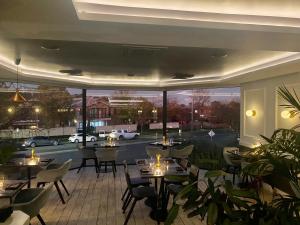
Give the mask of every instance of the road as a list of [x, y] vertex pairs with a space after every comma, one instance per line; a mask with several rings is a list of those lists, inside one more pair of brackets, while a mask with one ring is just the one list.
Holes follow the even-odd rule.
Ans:
[[[72, 143], [67, 143], [62, 145], [56, 146], [52, 146], [36, 147], [36, 153], [42, 157], [40, 158], [54, 158], [57, 163], [60, 163], [71, 158], [73, 159], [72, 167], [78, 167], [81, 162], [81, 157], [79, 152], [78, 152], [76, 144]], [[147, 158], [147, 153], [146, 155], [145, 147], [150, 143], [155, 141], [155, 139], [147, 137], [148, 138], [141, 138], [143, 137], [133, 140], [125, 140], [119, 141], [120, 146], [118, 149], [118, 154], [117, 163], [122, 163], [124, 159], [129, 163], [134, 163], [136, 158]], [[213, 138], [213, 142], [220, 143], [224, 143], [225, 146], [237, 137], [232, 134], [216, 134]], [[194, 137], [199, 141], [204, 140], [210, 140], [210, 137], [206, 134], [202, 134], [204, 135], [199, 135]], [[29, 148], [25, 154], [30, 154], [30, 150]], [[88, 143], [88, 145], [95, 144], [93, 143]], [[93, 163], [93, 161], [90, 162]]]

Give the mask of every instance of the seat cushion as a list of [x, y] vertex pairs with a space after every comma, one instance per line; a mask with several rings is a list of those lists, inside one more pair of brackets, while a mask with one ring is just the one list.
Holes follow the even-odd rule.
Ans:
[[28, 189], [24, 189], [19, 192], [16, 197], [14, 201], [14, 204], [17, 204], [29, 202], [31, 201], [39, 195], [44, 189], [42, 188], [32, 188]]
[[[185, 181], [181, 181], [169, 179], [167, 179], [165, 177], [164, 182], [166, 185], [173, 184], [178, 184], [178, 185], [183, 183]], [[189, 178], [185, 179], [188, 180], [188, 179]]]
[[57, 169], [61, 167], [62, 165], [63, 164], [52, 163], [48, 165], [47, 168], [48, 169]]
[[168, 185], [167, 190], [168, 188], [168, 190], [172, 195], [176, 195], [183, 189], [183, 185], [172, 184]]
[[132, 189], [132, 193], [133, 197], [139, 199], [155, 197], [156, 195], [156, 193], [154, 187], [149, 187], [145, 186], [147, 187], [140, 187], [134, 188]]
[[133, 177], [135, 178], [130, 178], [131, 184], [132, 186], [136, 187], [141, 185], [144, 186], [149, 186], [150, 184], [150, 183], [149, 179], [142, 178], [138, 177]]

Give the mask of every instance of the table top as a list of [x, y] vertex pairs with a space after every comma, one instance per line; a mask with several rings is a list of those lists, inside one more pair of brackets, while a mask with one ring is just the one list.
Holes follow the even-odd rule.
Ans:
[[[156, 168], [154, 164], [153, 166], [149, 159], [136, 159], [136, 163], [138, 167], [140, 174], [141, 178], [156, 178], [168, 176], [187, 176], [189, 175], [187, 171], [185, 170], [173, 159], [165, 158], [167, 159], [161, 159], [161, 166], [162, 167]], [[158, 168], [158, 172], [157, 174], [157, 170]]]
[[154, 142], [150, 143], [150, 145], [161, 146], [168, 147], [172, 147], [177, 145], [181, 145], [183, 143], [178, 141], [174, 141], [171, 143], [167, 142], [169, 143], [164, 143], [161, 141], [156, 141], [158, 142]]
[[1, 190], [0, 188], [0, 198], [12, 198], [29, 182], [26, 180], [5, 180], [4, 186], [4, 190]]
[[13, 212], [9, 218], [3, 223], [0, 223], [0, 225], [29, 225], [30, 223], [30, 217], [28, 215], [21, 211], [17, 210], [18, 211], [13, 211]]
[[41, 159], [37, 161], [32, 159], [33, 158], [16, 158], [12, 160], [6, 165], [20, 166], [21, 167], [47, 167], [50, 163], [54, 161], [54, 159]]
[[104, 148], [111, 148], [120, 147], [120, 145], [115, 143], [113, 144], [105, 143], [101, 143], [100, 146], [97, 147]]

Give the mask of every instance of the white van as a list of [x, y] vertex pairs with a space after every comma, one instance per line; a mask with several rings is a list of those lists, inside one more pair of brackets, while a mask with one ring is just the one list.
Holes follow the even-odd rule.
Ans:
[[109, 137], [110, 132], [102, 130], [100, 130], [99, 133], [99, 137], [103, 139], [107, 139], [107, 137]]

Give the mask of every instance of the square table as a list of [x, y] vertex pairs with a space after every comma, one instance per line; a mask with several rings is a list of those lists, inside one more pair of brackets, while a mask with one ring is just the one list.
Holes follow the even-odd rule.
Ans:
[[32, 169], [35, 168], [45, 168], [55, 159], [48, 159], [34, 160], [31, 158], [15, 158], [8, 163], [11, 164], [15, 166], [21, 167], [25, 167], [27, 170], [28, 188], [32, 187], [31, 186], [31, 179]]
[[9, 198], [10, 202], [11, 203], [12, 203], [15, 196], [25, 187], [28, 182], [27, 180], [5, 180], [4, 187], [2, 191], [0, 188], [0, 198]]
[[180, 166], [174, 159], [166, 158], [167, 159], [162, 159], [160, 160], [161, 166], [161, 173], [156, 173], [155, 164], [155, 163], [148, 159], [137, 159], [136, 162], [139, 172], [141, 178], [151, 178], [155, 179], [155, 188], [157, 192], [158, 190], [158, 179], [161, 179], [160, 185], [160, 189], [158, 199], [157, 205], [161, 205], [160, 209], [155, 212], [153, 210], [150, 215], [152, 219], [157, 220], [157, 219], [163, 222], [167, 215], [167, 204], [166, 199], [164, 195], [165, 191], [164, 182], [164, 178], [167, 176], [185, 176], [185, 177], [189, 176], [189, 173]]

